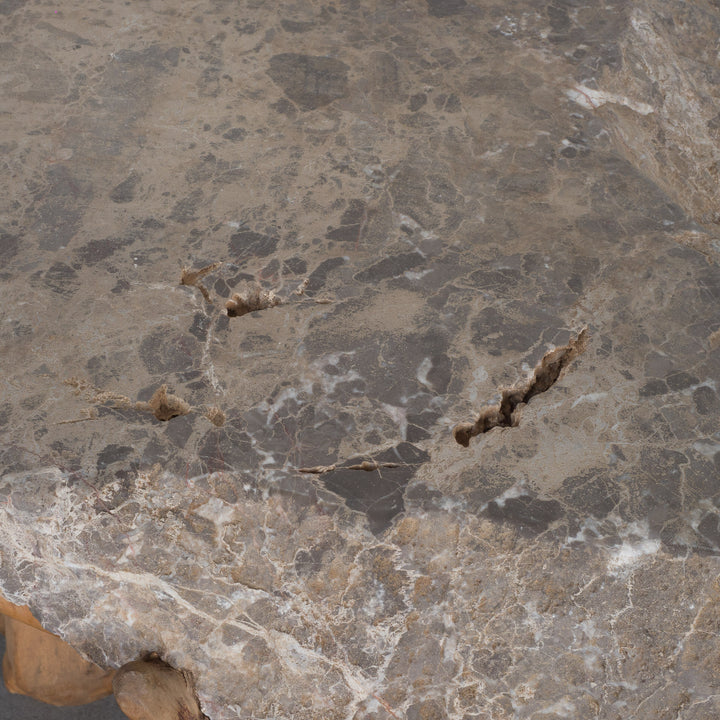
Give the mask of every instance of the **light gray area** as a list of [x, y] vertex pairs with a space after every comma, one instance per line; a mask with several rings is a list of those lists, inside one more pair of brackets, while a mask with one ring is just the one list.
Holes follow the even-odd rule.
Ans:
[[[181, 6], [153, 0], [139, 4], [77, 2], [71, 8], [1, 1], [0, 291], [2, 295], [0, 431], [0, 595], [30, 607], [43, 624], [101, 665], [116, 667], [151, 650], [194, 674], [205, 712], [212, 718], [455, 718], [459, 720], [662, 717], [698, 720], [720, 714], [720, 558], [720, 235], [717, 230], [720, 78], [715, 52], [720, 10], [709, 0], [596, 3], [471, 0], [276, 4], [207, 0]], [[554, 385], [519, 410], [519, 426], [492, 429], [461, 448], [451, 430], [497, 399], [501, 388], [524, 380], [548, 350], [568, 342], [587, 326], [589, 345]], [[230, 319], [223, 304], [256, 282], [281, 303]], [[163, 384], [191, 411], [160, 422], [147, 404]], [[181, 269], [211, 267], [196, 286], [180, 285]], [[307, 474], [301, 468], [335, 465], [328, 473]], [[375, 471], [351, 470], [364, 461], [379, 463]]]

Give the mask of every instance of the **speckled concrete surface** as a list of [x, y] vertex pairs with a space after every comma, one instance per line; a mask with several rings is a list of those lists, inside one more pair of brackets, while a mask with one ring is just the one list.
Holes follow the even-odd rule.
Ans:
[[[98, 663], [116, 667], [151, 649], [194, 673], [205, 712], [213, 718], [469, 718], [642, 717], [715, 718], [720, 710], [720, 642], [717, 637], [720, 534], [720, 304], [717, 166], [720, 71], [715, 53], [720, 11], [713, 2], [553, 3], [447, 0], [328, 3], [77, 3], [71, 6], [3, 0], [2, 12], [2, 336], [0, 594], [29, 606], [45, 624]], [[461, 448], [451, 430], [497, 400], [503, 387], [524, 381], [548, 351], [573, 339], [587, 326], [588, 344], [554, 385], [519, 409], [517, 426], [492, 429]], [[261, 311], [228, 318], [224, 302], [255, 287], [278, 301]], [[188, 405], [167, 423], [155, 418], [152, 399], [161, 386]], [[209, 268], [196, 285], [181, 285], [182, 269]], [[364, 461], [379, 464], [374, 471], [348, 469]], [[334, 466], [320, 475], [300, 468]]]

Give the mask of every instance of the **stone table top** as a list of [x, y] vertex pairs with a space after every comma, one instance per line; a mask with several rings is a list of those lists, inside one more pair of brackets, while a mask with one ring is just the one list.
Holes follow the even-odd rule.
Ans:
[[[103, 666], [117, 667], [151, 650], [193, 674], [204, 710], [211, 718], [454, 718], [458, 720], [651, 717], [716, 718], [720, 712], [720, 562], [720, 235], [717, 230], [720, 121], [717, 2], [644, 1], [589, 4], [522, 0], [407, 0], [403, 2], [165, 2], [48, 4], [2, 0], [0, 56], [0, 250], [3, 309], [0, 327], [0, 596], [30, 607], [44, 625]], [[458, 445], [452, 431], [501, 399], [503, 389], [530, 383], [547, 353], [573, 343], [585, 327], [584, 345], [552, 385], [518, 399], [505, 423]]]

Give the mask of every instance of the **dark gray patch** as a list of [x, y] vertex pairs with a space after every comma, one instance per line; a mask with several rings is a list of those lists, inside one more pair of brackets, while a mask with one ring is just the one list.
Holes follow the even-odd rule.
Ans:
[[264, 345], [266, 350], [274, 343], [273, 338], [269, 335], [254, 333], [247, 333], [242, 341], [241, 340], [240, 347], [244, 350], [248, 351], [257, 350]]
[[[627, 229], [629, 222], [631, 230], [640, 229], [667, 232], [667, 223], [674, 223], [676, 228], [686, 220], [681, 208], [670, 201], [666, 193], [648, 177], [643, 175], [629, 161], [614, 155], [605, 155], [600, 158], [602, 165], [602, 175], [592, 189], [591, 206], [598, 214], [616, 218], [622, 211], [626, 212], [627, 218], [623, 223]], [[643, 197], [643, 205], [639, 207], [636, 200]]]
[[720, 130], [720, 113], [715, 115], [712, 119], [708, 120], [706, 124], [709, 130]]
[[4, 15], [8, 15], [26, 5], [26, 0], [0, 0], [0, 14]]
[[218, 475], [213, 478], [212, 483], [215, 495], [227, 503], [233, 503], [237, 502], [240, 496], [236, 487], [236, 481], [231, 479], [224, 475]]
[[152, 374], [164, 374], [192, 370], [194, 363], [196, 341], [188, 336], [178, 333], [170, 326], [158, 328], [145, 337], [140, 345], [139, 354], [147, 370]]
[[445, 176], [434, 174], [429, 176], [430, 185], [429, 198], [434, 202], [447, 205], [456, 205], [458, 193], [453, 185]]
[[44, 284], [56, 293], [64, 295], [72, 295], [80, 286], [80, 282], [78, 278], [77, 273], [73, 268], [66, 264], [61, 262], [55, 262], [46, 272], [43, 277]]
[[427, 0], [429, 14], [435, 17], [447, 17], [459, 13], [465, 8], [467, 4], [466, 0]]
[[20, 402], [21, 407], [26, 410], [30, 411], [34, 410], [38, 408], [42, 405], [44, 400], [43, 395], [38, 394], [27, 397], [24, 397]]
[[[217, 65], [211, 65], [202, 71], [198, 85], [198, 90], [201, 97], [217, 97], [222, 90], [220, 81], [221, 73], [221, 68]], [[220, 58], [214, 57], [209, 57], [208, 61], [216, 63], [221, 63]]]
[[12, 404], [8, 402], [4, 402], [0, 407], [0, 427], [4, 427], [8, 423], [12, 413]]
[[[514, 664], [513, 655], [506, 647], [501, 647], [493, 651], [486, 649], [482, 649], [475, 654], [472, 664], [473, 669], [482, 677], [487, 677], [495, 680], [499, 680], [507, 674]], [[493, 647], [497, 648], [497, 644], [493, 642]]]
[[126, 179], [114, 187], [110, 194], [110, 199], [116, 203], [129, 203], [135, 198], [135, 189], [140, 181], [140, 177], [136, 172], [132, 172]]
[[[211, 180], [216, 183], [231, 183], [242, 177], [247, 173], [243, 168], [234, 167], [229, 161], [219, 159], [212, 153], [206, 153], [201, 156], [200, 161], [187, 171], [185, 177], [189, 185], [193, 186], [199, 183]], [[238, 130], [243, 133], [246, 131], [237, 128], [223, 136], [232, 139], [242, 139], [239, 134], [235, 136], [234, 130]]]
[[369, 91], [372, 97], [381, 102], [396, 103], [402, 100], [398, 62], [390, 53], [374, 51], [369, 55], [365, 76]]
[[431, 52], [431, 56], [443, 67], [454, 67], [460, 64], [460, 61], [454, 51], [448, 47], [443, 47]]
[[[413, 443], [431, 437], [431, 432], [428, 430], [442, 417], [440, 413], [430, 410], [425, 410], [420, 413], [407, 413], [407, 432], [406, 437], [407, 441]], [[438, 379], [438, 385], [446, 389], [449, 382], [449, 377], [444, 377], [440, 376]], [[440, 364], [450, 366], [449, 359], [443, 355], [444, 360]], [[435, 382], [432, 386], [436, 387]]]
[[295, 105], [286, 98], [281, 98], [276, 102], [271, 104], [270, 107], [279, 113], [284, 115], [290, 119], [294, 119], [297, 113]]
[[698, 378], [684, 371], [676, 371], [666, 376], [665, 381], [671, 391], [679, 391], [687, 388], [693, 385], [696, 385], [700, 382]]
[[720, 518], [714, 513], [706, 513], [698, 525], [698, 533], [710, 543], [713, 550], [720, 551]]
[[331, 540], [326, 540], [308, 549], [301, 549], [295, 554], [294, 563], [295, 570], [300, 577], [307, 577], [320, 571], [324, 565], [328, 564], [335, 555], [336, 549]]
[[686, 482], [686, 499], [691, 497], [691, 502], [698, 502], [694, 499], [709, 498], [713, 498], [716, 503], [720, 497], [720, 474], [717, 468], [712, 461], [704, 457], [699, 457], [693, 454], [689, 457], [690, 463], [684, 468], [684, 478]]
[[605, 517], [615, 509], [620, 501], [620, 489], [616, 483], [611, 480], [603, 473], [602, 469], [598, 468], [578, 476], [570, 477], [565, 480], [562, 487], [563, 501], [572, 506], [575, 512], [584, 518], [590, 515], [600, 519]]
[[[415, 703], [408, 708], [406, 714], [407, 720], [446, 720], [447, 716], [446, 712], [436, 700], [425, 700], [421, 702]], [[462, 1], [464, 5], [464, 0], [460, 0]], [[430, 2], [433, 0], [427, 0]], [[457, 0], [452, 1], [457, 2]]]
[[283, 263], [284, 270], [296, 275], [302, 275], [306, 273], [307, 269], [307, 264], [305, 260], [296, 256], [286, 259]]
[[169, 216], [172, 220], [184, 224], [196, 219], [196, 215], [198, 207], [202, 200], [204, 195], [201, 189], [197, 189], [176, 203], [172, 211]]
[[0, 263], [4, 264], [8, 262], [17, 254], [20, 244], [20, 237], [6, 232], [0, 232]]
[[573, 275], [568, 277], [566, 281], [567, 286], [571, 290], [576, 294], [581, 294], [583, 289], [583, 279], [578, 275]]
[[99, 454], [97, 460], [97, 469], [101, 470], [114, 463], [126, 460], [134, 451], [134, 447], [114, 444], [108, 444]]
[[281, 27], [287, 32], [295, 34], [296, 33], [303, 33], [313, 29], [314, 23], [310, 21], [296, 21], [285, 19], [281, 19]]
[[513, 486], [514, 482], [513, 478], [503, 474], [496, 469], [492, 473], [481, 467], [471, 468], [464, 472], [462, 477], [464, 486], [468, 488], [463, 494], [467, 502], [470, 511], [477, 514], [485, 511], [489, 502]]
[[189, 331], [192, 335], [202, 342], [204, 342], [207, 338], [207, 331], [211, 323], [211, 319], [207, 314], [198, 312], [194, 315], [192, 324]]
[[218, 278], [214, 285], [214, 290], [220, 297], [224, 298], [228, 298], [230, 295], [230, 288], [223, 278]]
[[428, 183], [424, 174], [416, 168], [408, 164], [404, 164], [397, 170], [391, 183], [389, 189], [394, 201], [394, 209], [398, 212], [408, 215], [426, 227], [434, 226], [434, 220], [428, 209], [427, 191]]
[[116, 357], [109, 360], [106, 355], [98, 355], [90, 358], [86, 364], [86, 368], [93, 383], [97, 386], [101, 387], [106, 386], [108, 382], [117, 379], [117, 366], [122, 362], [122, 358], [117, 362]]
[[599, 69], [605, 66], [614, 71], [618, 71], [622, 69], [623, 65], [623, 52], [618, 43], [606, 43], [601, 46], [601, 51], [599, 55]]
[[720, 301], [720, 273], [718, 273], [716, 268], [710, 268], [704, 269], [697, 274], [696, 278], [697, 284], [700, 288], [711, 296], [715, 302]]
[[529, 90], [517, 75], [511, 74], [502, 75], [498, 74], [492, 74], [479, 76], [470, 79], [467, 84], [466, 91], [469, 96], [474, 97], [493, 95], [499, 96], [505, 98], [526, 96]]
[[360, 457], [350, 459], [335, 471], [321, 476], [321, 480], [327, 489], [341, 496], [350, 508], [363, 512], [367, 515], [371, 532], [379, 534], [390, 526], [393, 518], [404, 509], [403, 494], [407, 485], [414, 475], [418, 466], [429, 460], [429, 454], [406, 441], [373, 457], [378, 463], [389, 462], [398, 462], [403, 464], [398, 468], [384, 468], [379, 471], [343, 470], [343, 466], [359, 464], [368, 458]]
[[435, 510], [440, 508], [444, 497], [443, 493], [437, 490], [427, 487], [424, 483], [416, 482], [408, 487], [405, 495], [405, 499], [409, 505], [420, 508], [424, 510]]
[[421, 108], [426, 104], [427, 100], [427, 95], [424, 93], [418, 93], [411, 96], [409, 103], [409, 107], [412, 112], [415, 112]]
[[506, 351], [525, 352], [532, 347], [548, 328], [557, 327], [562, 324], [559, 320], [542, 310], [525, 305], [520, 305], [511, 313], [503, 314], [497, 309], [493, 307], [487, 307], [480, 311], [472, 323], [471, 327], [474, 333], [472, 339], [474, 344], [485, 350], [491, 355], [497, 356]]
[[179, 61], [180, 51], [180, 47], [172, 47], [165, 51], [164, 58], [171, 67], [177, 67]]
[[130, 289], [131, 286], [129, 282], [123, 279], [119, 279], [116, 284], [110, 291], [114, 294], [120, 294]]
[[85, 265], [92, 265], [106, 259], [114, 254], [117, 250], [130, 245], [135, 241], [135, 237], [127, 236], [128, 237], [108, 238], [93, 240], [82, 246], [76, 250], [76, 257]]
[[167, 245], [161, 245], [159, 246], [146, 248], [142, 249], [136, 248], [131, 251], [133, 263], [137, 266], [156, 264], [160, 260], [168, 259]]
[[558, 7], [552, 5], [548, 5], [546, 10], [552, 31], [557, 33], [565, 31], [570, 28], [571, 22], [566, 8]]
[[230, 140], [236, 142], [243, 141], [248, 134], [246, 130], [242, 128], [236, 127], [237, 128], [232, 128], [224, 133], [222, 137]]
[[272, 258], [270, 262], [260, 271], [260, 276], [263, 278], [271, 278], [277, 274], [280, 268], [280, 261], [276, 258]]
[[324, 551], [319, 548], [312, 548], [309, 550], [299, 550], [296, 554], [294, 560], [294, 565], [296, 573], [302, 577], [307, 577], [316, 573], [322, 568], [322, 558]]
[[127, 138], [127, 128], [132, 126], [148, 107], [153, 95], [152, 89], [158, 84], [160, 76], [178, 63], [179, 51], [158, 45], [150, 45], [140, 50], [120, 49], [113, 53], [113, 61], [105, 64], [98, 93], [101, 97], [104, 113], [102, 117], [85, 114], [73, 122], [74, 127], [81, 132], [82, 142], [89, 145], [99, 156], [119, 155]]
[[165, 434], [170, 441], [178, 448], [184, 448], [193, 430], [195, 417], [191, 415], [183, 415], [175, 418], [168, 422], [165, 430]]
[[207, 471], [211, 472], [227, 470], [248, 471], [256, 467], [258, 458], [252, 446], [252, 441], [249, 435], [235, 426], [230, 419], [222, 429], [214, 428], [208, 431], [199, 442], [197, 453], [199, 459]]
[[258, 31], [259, 24], [255, 22], [246, 23], [236, 20], [234, 24], [234, 28], [239, 34], [244, 35], [251, 35]]
[[351, 402], [351, 398], [363, 397], [367, 395], [367, 388], [365, 380], [361, 379], [357, 379], [350, 381], [341, 381], [336, 384], [332, 392], [328, 396], [329, 399], [340, 405]]
[[235, 275], [225, 280], [230, 288], [235, 287], [239, 283], [243, 281], [254, 282], [258, 279], [254, 275], [246, 272], [240, 272]]
[[221, 163], [213, 153], [205, 153], [200, 156], [200, 161], [191, 167], [185, 174], [185, 178], [190, 186], [209, 180], [215, 176], [220, 168], [217, 166]]
[[[182, 523], [196, 540], [202, 537], [207, 544], [213, 544], [216, 532], [215, 523], [211, 520], [200, 516], [196, 514], [188, 514], [183, 517]], [[186, 597], [191, 593], [196, 595], [196, 602], [201, 600], [203, 593], [199, 590], [190, 590], [186, 589]], [[185, 719], [180, 711], [177, 717]], [[194, 712], [192, 716], [188, 711], [186, 717], [194, 717]]]
[[312, 110], [329, 104], [335, 100], [347, 96], [347, 75], [349, 68], [346, 64], [334, 58], [319, 56], [311, 56], [294, 53], [285, 53], [273, 56], [270, 60], [268, 74], [275, 83], [280, 86], [288, 97], [304, 110]]
[[72, 200], [64, 197], [49, 197], [43, 205], [37, 209], [38, 221], [38, 244], [41, 250], [54, 251], [66, 246], [76, 233], [80, 226], [84, 213], [84, 208], [79, 208], [77, 199]]
[[179, 52], [177, 48], [164, 49], [159, 45], [152, 45], [140, 50], [122, 49], [114, 53], [114, 61], [119, 64], [131, 66], [138, 69], [143, 68], [147, 70], [163, 71], [167, 70], [166, 65], [176, 63], [179, 56]]
[[669, 391], [667, 384], [664, 380], [656, 379], [649, 379], [639, 391], [640, 397], [650, 397], [664, 395]]
[[444, 109], [447, 113], [456, 113], [462, 111], [462, 104], [460, 99], [457, 94], [452, 93], [448, 98], [445, 104]]
[[720, 404], [716, 392], [709, 386], [704, 385], [697, 388], [693, 393], [693, 398], [698, 414], [703, 415], [708, 415], [720, 412]]
[[23, 324], [13, 320], [13, 334], [17, 337], [21, 337], [26, 336], [32, 334], [33, 330], [33, 326], [31, 325]]
[[648, 498], [652, 498], [655, 502], [674, 511], [682, 505], [682, 494], [681, 483], [683, 476], [683, 466], [689, 465], [688, 457], [684, 453], [663, 448], [647, 447], [641, 451], [640, 467], [648, 480]]
[[542, 500], [527, 494], [519, 497], [506, 499], [501, 506], [495, 501], [491, 501], [488, 505], [486, 513], [490, 518], [517, 525], [520, 530], [528, 530], [534, 532], [544, 532], [551, 523], [561, 518], [563, 514], [561, 504], [555, 500]]
[[547, 191], [549, 180], [548, 173], [544, 171], [537, 171], [539, 172], [518, 173], [507, 175], [500, 178], [497, 184], [498, 191], [504, 195], [515, 196], [521, 196], [542, 194]]
[[241, 263], [254, 257], [265, 257], [271, 254], [276, 250], [279, 240], [277, 237], [273, 237], [248, 230], [243, 230], [232, 235], [229, 244], [229, 253], [233, 261], [237, 263]]
[[[437, 395], [444, 395], [448, 389], [452, 375], [452, 362], [445, 350], [448, 345], [447, 338], [442, 334], [431, 330], [421, 339], [418, 346], [419, 350], [428, 352], [431, 362], [431, 367], [427, 374], [427, 381]], [[435, 418], [435, 414], [430, 411], [423, 411], [423, 417], [427, 416]]]
[[344, 257], [329, 258], [321, 263], [310, 275], [308, 279], [308, 284], [306, 288], [306, 293], [312, 295], [324, 287], [329, 273], [336, 268], [342, 266], [345, 262]]
[[353, 278], [360, 282], [377, 282], [383, 279], [395, 277], [402, 274], [409, 269], [416, 267], [425, 263], [425, 258], [418, 252], [410, 252], [391, 256], [383, 259], [355, 275]]
[[399, 118], [399, 122], [406, 127], [417, 128], [433, 128], [438, 125], [438, 121], [431, 115], [425, 112], [417, 112], [417, 113], [402, 115]]
[[493, 267], [488, 263], [485, 267], [475, 271], [470, 274], [469, 279], [474, 287], [487, 292], [491, 292], [495, 297], [510, 297], [514, 295], [516, 290], [525, 280], [524, 275], [519, 268], [508, 267], [509, 262], [499, 267]]
[[326, 238], [346, 242], [358, 242], [361, 238], [363, 228], [367, 222], [368, 215], [366, 203], [360, 199], [350, 199], [348, 207], [343, 214], [340, 221], [340, 227], [327, 231]]
[[579, 218], [576, 222], [576, 226], [580, 232], [588, 236], [588, 240], [604, 240], [616, 242], [627, 235], [627, 230], [616, 220], [610, 216], [587, 214]]

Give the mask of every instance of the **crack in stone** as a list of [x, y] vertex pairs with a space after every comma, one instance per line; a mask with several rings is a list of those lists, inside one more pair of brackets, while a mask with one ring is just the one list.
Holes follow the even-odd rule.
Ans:
[[277, 306], [285, 302], [275, 294], [273, 290], [263, 290], [259, 284], [253, 284], [245, 289], [242, 293], [234, 293], [230, 299], [226, 302], [226, 309], [228, 317], [238, 317], [253, 312]]
[[[235, 292], [225, 305], [228, 317], [238, 317], [249, 313], [287, 304], [293, 295], [303, 298], [310, 279], [306, 278], [292, 293], [290, 297], [282, 298], [277, 295], [274, 290], [265, 290], [258, 283], [250, 284], [241, 293]], [[333, 301], [327, 298], [318, 298], [311, 300], [316, 304], [327, 304]]]
[[501, 389], [501, 402], [485, 407], [480, 413], [476, 421], [459, 423], [453, 428], [453, 435], [457, 443], [467, 448], [472, 437], [485, 433], [495, 427], [515, 427], [519, 424], [518, 407], [528, 403], [532, 397], [548, 390], [559, 378], [568, 365], [585, 350], [588, 338], [588, 330], [585, 326], [575, 338], [570, 340], [567, 345], [548, 351], [536, 367], [531, 377], [521, 384]]
[[[389, 462], [378, 463], [377, 461], [363, 461], [363, 463], [346, 466], [339, 466], [343, 470], [360, 470], [368, 472], [382, 468], [397, 468], [401, 466], [401, 463]], [[333, 465], [298, 468], [298, 472], [309, 474], [324, 474], [338, 469], [338, 465], [334, 464]]]
[[205, 275], [213, 271], [222, 266], [223, 262], [216, 262], [197, 270], [191, 270], [186, 267], [182, 268], [181, 275], [181, 284], [183, 285], [196, 287], [201, 293], [206, 301], [210, 304], [213, 302], [207, 289], [199, 279]]
[[135, 408], [139, 410], [147, 410], [153, 413], [155, 418], [161, 421], [167, 421], [176, 417], [188, 414], [191, 409], [190, 405], [183, 399], [175, 395], [167, 393], [167, 384], [162, 384], [154, 393], [149, 402], [145, 403], [136, 403]]
[[[194, 412], [199, 412], [203, 408], [196, 406], [192, 406], [180, 397], [167, 392], [168, 388], [167, 384], [162, 384], [154, 393], [148, 402], [132, 402], [129, 397], [112, 391], [106, 391], [96, 388], [88, 381], [75, 377], [65, 379], [63, 383], [72, 387], [76, 395], [83, 394], [88, 401], [97, 404], [111, 403], [111, 407], [122, 410], [133, 410], [152, 413], [157, 420], [165, 421]], [[204, 409], [203, 416], [216, 426], [224, 426], [225, 414], [218, 406], [209, 406]], [[63, 421], [56, 424], [67, 424], [97, 419], [98, 415], [94, 407], [84, 409], [82, 417]]]

